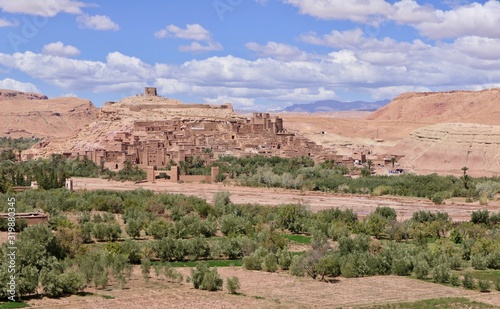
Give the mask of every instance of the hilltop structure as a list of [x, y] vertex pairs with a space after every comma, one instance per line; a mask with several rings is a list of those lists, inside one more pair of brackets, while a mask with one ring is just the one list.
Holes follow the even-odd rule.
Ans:
[[265, 156], [298, 157], [305, 156], [318, 160], [337, 155], [332, 151], [325, 152], [321, 146], [307, 139], [287, 131], [281, 118], [272, 116], [268, 113], [255, 113], [249, 118], [235, 114], [232, 105], [228, 103], [220, 105], [188, 104], [158, 96], [155, 88], [147, 87], [143, 95], [127, 98], [119, 102], [108, 102], [101, 108], [96, 121], [92, 123], [75, 137], [69, 140], [56, 140], [41, 143], [30, 150], [23, 153], [23, 159], [32, 159], [54, 153], [60, 153], [71, 159], [86, 157], [99, 165], [112, 170], [123, 169], [126, 160], [145, 169], [149, 167], [158, 168], [165, 168], [175, 162], [186, 161], [190, 157], [200, 157], [208, 162], [222, 156], [242, 156], [256, 154]]

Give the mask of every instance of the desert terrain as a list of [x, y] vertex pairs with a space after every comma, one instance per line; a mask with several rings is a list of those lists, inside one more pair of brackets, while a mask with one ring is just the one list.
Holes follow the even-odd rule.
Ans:
[[66, 97], [50, 99], [45, 95], [33, 93], [25, 93], [17, 91], [7, 90], [0, 89], [0, 135], [14, 138], [23, 137], [60, 137], [67, 138], [73, 136], [94, 120], [99, 110], [88, 100], [71, 97]]

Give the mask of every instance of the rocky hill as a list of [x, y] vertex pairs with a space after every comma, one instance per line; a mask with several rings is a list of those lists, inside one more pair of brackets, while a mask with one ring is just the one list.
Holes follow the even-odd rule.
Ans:
[[466, 123], [444, 123], [424, 127], [416, 130], [394, 147], [391, 152], [405, 155], [400, 161], [401, 166], [408, 168], [418, 173], [461, 174], [461, 168], [465, 166], [469, 168], [469, 174], [473, 175], [490, 176], [498, 175], [500, 171], [500, 154], [498, 150], [500, 146], [500, 126], [485, 125]]
[[70, 97], [65, 97], [50, 99], [45, 95], [33, 93], [25, 93], [17, 91], [7, 90], [0, 90], [0, 136], [23, 137], [66, 137], [73, 136], [96, 118], [98, 109], [88, 100]]
[[397, 97], [389, 104], [370, 115], [367, 119], [371, 120], [426, 123], [430, 124], [455, 122], [500, 125], [500, 89], [490, 89], [476, 92], [469, 91], [432, 92], [416, 93], [406, 93]]

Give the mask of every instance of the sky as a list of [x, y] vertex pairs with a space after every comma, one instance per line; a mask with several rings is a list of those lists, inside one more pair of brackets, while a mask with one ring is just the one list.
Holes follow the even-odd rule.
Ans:
[[292, 104], [334, 99], [343, 101], [391, 99], [404, 92], [415, 91], [481, 90], [500, 86], [500, 1], [359, 0], [145, 0], [141, 1], [123, 0], [89, 1], [85, 0], [0, 0], [0, 88], [43, 93], [50, 97], [75, 96], [89, 99], [97, 106], [143, 92], [146, 86], [158, 87], [158, 95], [191, 103], [221, 104], [230, 102], [240, 110], [278, 110]]

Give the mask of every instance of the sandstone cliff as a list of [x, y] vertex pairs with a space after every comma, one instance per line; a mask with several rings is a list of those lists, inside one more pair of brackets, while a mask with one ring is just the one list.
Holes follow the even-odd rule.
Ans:
[[470, 175], [486, 175], [491, 176], [500, 174], [500, 154], [498, 150], [500, 146], [500, 126], [485, 125], [466, 123], [443, 123], [417, 129], [393, 148], [391, 152], [406, 155], [399, 162], [402, 167], [409, 168], [418, 173], [431, 173], [435, 172], [443, 174], [462, 174], [461, 167], [468, 166]]
[[412, 122], [432, 124], [450, 122], [476, 123], [485, 124], [500, 125], [500, 89], [491, 89], [476, 92], [469, 91], [432, 92], [418, 93], [406, 93], [397, 97], [389, 104], [370, 115], [367, 119], [372, 120], [385, 121]]

